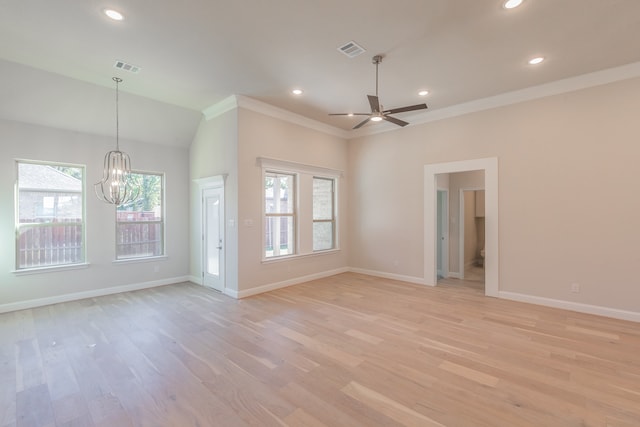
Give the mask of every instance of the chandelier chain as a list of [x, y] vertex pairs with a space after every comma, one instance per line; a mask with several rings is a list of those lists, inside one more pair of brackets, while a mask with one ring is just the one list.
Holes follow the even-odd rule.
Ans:
[[116, 151], [120, 151], [119, 148], [119, 83], [123, 81], [121, 80], [123, 79], [116, 77], [111, 78], [116, 82]]
[[119, 84], [123, 80], [117, 77], [111, 78], [116, 84], [116, 150], [108, 152], [104, 158], [103, 179], [93, 185], [97, 197], [103, 202], [120, 206], [134, 202], [138, 197], [140, 193], [140, 186], [133, 187], [131, 180], [131, 163], [129, 155], [119, 150]]

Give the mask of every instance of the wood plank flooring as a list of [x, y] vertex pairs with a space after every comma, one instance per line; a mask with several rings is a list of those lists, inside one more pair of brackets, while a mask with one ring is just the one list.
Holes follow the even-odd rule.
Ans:
[[640, 324], [484, 297], [479, 289], [448, 283], [432, 288], [362, 275], [346, 273], [238, 301], [188, 283], [55, 305], [0, 315], [0, 427], [17, 426], [422, 426], [640, 426]]

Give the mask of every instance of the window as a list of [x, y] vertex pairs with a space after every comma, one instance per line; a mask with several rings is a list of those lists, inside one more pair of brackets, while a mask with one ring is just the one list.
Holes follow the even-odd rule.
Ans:
[[164, 255], [163, 174], [154, 173], [131, 172], [130, 178], [133, 182], [133, 187], [140, 187], [139, 197], [134, 202], [118, 206], [116, 210], [116, 259], [131, 259], [160, 256]]
[[[266, 263], [279, 262], [295, 257], [303, 257], [329, 254], [339, 250], [339, 224], [338, 204], [339, 180], [342, 175], [341, 171], [333, 169], [282, 160], [259, 157], [256, 163], [262, 168], [263, 202], [263, 234], [262, 261]], [[250, 220], [245, 220], [247, 226], [251, 225]]]
[[313, 177], [313, 250], [316, 251], [326, 250], [335, 248], [335, 201], [334, 194], [335, 180], [332, 178]]
[[266, 171], [264, 175], [265, 225], [264, 223], [265, 234], [264, 257], [268, 258], [295, 254], [295, 231], [296, 227], [295, 200], [295, 186], [296, 176], [292, 174], [281, 173]]
[[84, 216], [84, 166], [17, 161], [17, 191], [16, 246], [16, 269], [19, 270], [84, 263], [85, 258], [84, 237], [85, 229]]

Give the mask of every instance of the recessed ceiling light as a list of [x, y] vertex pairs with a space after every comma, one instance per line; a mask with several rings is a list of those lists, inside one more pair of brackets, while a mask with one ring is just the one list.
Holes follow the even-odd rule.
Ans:
[[115, 10], [111, 9], [106, 9], [103, 11], [105, 15], [114, 20], [119, 21], [123, 20], [124, 18], [124, 16], [119, 12]]
[[425, 96], [429, 94], [429, 91], [425, 90], [422, 90], [418, 92], [418, 95], [421, 96]]
[[506, 9], [512, 9], [517, 7], [521, 5], [523, 1], [524, 0], [508, 0], [503, 3], [503, 7]]
[[527, 62], [531, 65], [536, 65], [541, 63], [546, 59], [543, 57], [536, 57], [531, 59]]
[[296, 95], [300, 95], [304, 92], [300, 89], [294, 89], [290, 92], [292, 92], [292, 94]]
[[347, 116], [349, 117], [353, 117], [354, 115], [354, 113], [348, 113]]

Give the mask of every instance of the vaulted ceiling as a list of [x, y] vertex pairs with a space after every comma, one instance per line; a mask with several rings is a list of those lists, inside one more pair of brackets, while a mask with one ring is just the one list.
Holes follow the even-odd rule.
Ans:
[[[98, 125], [106, 111], [111, 112], [114, 74], [123, 78], [121, 100], [136, 105], [131, 110], [147, 109], [150, 120], [170, 122], [175, 129], [158, 129], [158, 138], [167, 143], [184, 144], [185, 135], [195, 130], [202, 110], [234, 94], [250, 97], [341, 129], [350, 130], [360, 118], [328, 116], [328, 112], [368, 112], [367, 94], [375, 94], [375, 68], [371, 62], [372, 55], [384, 55], [380, 68], [379, 95], [385, 109], [424, 102], [430, 106], [428, 111], [398, 116], [406, 120], [461, 103], [640, 61], [640, 0], [525, 0], [519, 8], [505, 10], [502, 0], [324, 0], [320, 1], [298, 0], [192, 0], [185, 2], [162, 0], [19, 0], [0, 2], [0, 96], [0, 117], [66, 127], [65, 120], [92, 124], [75, 126], [80, 130], [108, 131], [111, 121]], [[354, 58], [349, 58], [337, 49], [353, 40], [367, 51]], [[113, 67], [118, 60], [140, 67], [139, 73], [130, 73]], [[117, 9], [125, 18], [115, 22], [103, 14], [105, 8]], [[534, 67], [526, 62], [537, 55], [546, 59]], [[304, 92], [296, 97], [290, 91], [298, 87]], [[418, 90], [428, 90], [430, 95], [419, 97]]]

